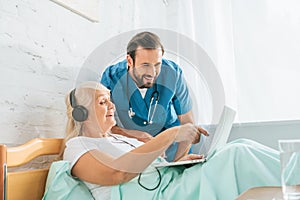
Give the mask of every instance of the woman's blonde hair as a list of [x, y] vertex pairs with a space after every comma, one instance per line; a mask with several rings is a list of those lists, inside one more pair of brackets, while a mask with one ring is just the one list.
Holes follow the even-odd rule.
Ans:
[[[101, 84], [97, 82], [88, 81], [81, 84], [76, 88], [74, 97], [76, 100], [76, 105], [80, 105], [85, 107], [88, 111], [90, 107], [91, 108], [93, 101], [94, 95], [93, 97], [95, 90], [104, 91], [108, 93], [111, 91]], [[70, 99], [71, 90], [65, 97], [66, 111], [67, 117], [68, 117], [65, 130], [64, 147], [63, 147], [61, 152], [59, 155], [59, 159], [62, 159], [63, 154], [65, 147], [66, 142], [72, 138], [82, 135], [82, 130], [84, 122], [79, 122], [74, 120], [72, 116], [73, 107], [71, 106]]]

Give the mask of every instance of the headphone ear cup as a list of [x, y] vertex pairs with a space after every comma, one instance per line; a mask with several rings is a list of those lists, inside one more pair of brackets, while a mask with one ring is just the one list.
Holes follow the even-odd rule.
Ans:
[[73, 119], [79, 122], [82, 122], [86, 120], [88, 116], [88, 111], [84, 106], [78, 105], [74, 107], [72, 113], [72, 115]]

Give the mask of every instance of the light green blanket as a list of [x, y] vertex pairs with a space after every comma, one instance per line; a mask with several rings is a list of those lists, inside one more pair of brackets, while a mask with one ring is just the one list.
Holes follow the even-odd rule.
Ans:
[[[220, 149], [205, 163], [195, 165], [189, 168], [175, 167], [161, 169], [162, 179], [159, 189], [152, 191], [147, 191], [138, 185], [136, 179], [128, 183], [116, 186], [112, 190], [112, 200], [133, 199], [137, 197], [144, 200], [149, 199], [180, 200], [184, 199], [195, 200], [232, 200], [245, 190], [252, 187], [259, 186], [276, 186], [280, 185], [280, 162], [278, 152], [255, 142], [249, 140], [241, 139], [228, 144], [224, 147]], [[158, 182], [158, 176], [156, 172], [149, 174], [143, 174], [141, 179], [143, 183], [151, 188]]]
[[[182, 167], [167, 167], [159, 169], [162, 176], [160, 185], [156, 190], [148, 191], [141, 187], [137, 181], [137, 177], [127, 183], [112, 187], [111, 198], [113, 200], [152, 199], [157, 200], [161, 199], [166, 200], [180, 200], [184, 199], [195, 200], [232, 200], [248, 188], [259, 186], [280, 186], [280, 169], [279, 152], [252, 141], [243, 139], [229, 143], [224, 147], [216, 151], [214, 155], [208, 159], [208, 161], [202, 164], [198, 164], [188, 168]], [[53, 163], [51, 167], [47, 182], [46, 192], [44, 200], [49, 199], [90, 199], [91, 195], [86, 190], [82, 182], [72, 179], [76, 182], [69, 181], [70, 176], [69, 174], [68, 163], [64, 161], [60, 161], [61, 163]], [[141, 175], [141, 184], [149, 188], [155, 187], [159, 181], [159, 177], [156, 170], [150, 167]], [[65, 163], [65, 166], [58, 170], [57, 164]], [[65, 170], [68, 173], [60, 172]]]
[[70, 174], [70, 167], [69, 162], [65, 161], [58, 161], [53, 163], [52, 164], [48, 174], [47, 179], [44, 196], [42, 200], [93, 200], [93, 198], [91, 194], [88, 189], [83, 182], [78, 179], [73, 178]]

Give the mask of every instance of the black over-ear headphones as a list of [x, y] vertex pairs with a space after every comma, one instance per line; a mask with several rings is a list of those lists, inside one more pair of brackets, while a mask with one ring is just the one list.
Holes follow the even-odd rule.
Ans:
[[70, 103], [73, 109], [72, 114], [72, 116], [75, 121], [82, 122], [86, 120], [88, 116], [88, 111], [85, 107], [81, 105], [77, 105], [76, 103], [75, 94], [75, 90], [77, 89], [73, 89], [70, 94]]

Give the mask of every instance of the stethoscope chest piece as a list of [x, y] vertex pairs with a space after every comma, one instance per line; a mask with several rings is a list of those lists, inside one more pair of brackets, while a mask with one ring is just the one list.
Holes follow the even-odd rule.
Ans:
[[130, 107], [128, 111], [128, 115], [131, 120], [134, 115], [135, 117], [135, 112], [133, 110], [131, 106]]

